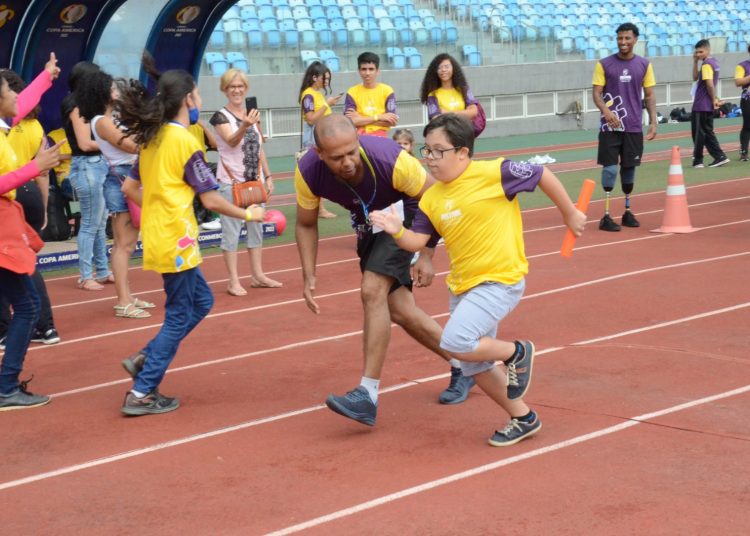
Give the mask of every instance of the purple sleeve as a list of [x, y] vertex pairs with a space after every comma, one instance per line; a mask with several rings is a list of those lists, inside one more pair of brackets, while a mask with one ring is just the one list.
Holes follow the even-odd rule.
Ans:
[[464, 95], [465, 107], [478, 104], [478, 101], [474, 96], [470, 88], [468, 87], [464, 90]]
[[431, 120], [435, 117], [440, 115], [441, 113], [438, 102], [437, 98], [434, 96], [428, 96], [426, 105], [427, 107], [428, 119]]
[[523, 162], [517, 162], [506, 159], [501, 162], [501, 184], [506, 197], [511, 200], [520, 192], [533, 192], [541, 177], [544, 170], [544, 166], [530, 164]]
[[315, 111], [314, 104], [314, 100], [313, 96], [308, 94], [303, 98], [302, 103], [302, 109], [303, 113], [313, 112]]
[[440, 236], [425, 213], [420, 209], [418, 209], [414, 217], [410, 230], [417, 233], [430, 235], [431, 237], [426, 246], [427, 247], [434, 248], [440, 238]]
[[128, 173], [128, 177], [139, 182], [141, 182], [139, 163], [140, 165], [140, 156], [138, 156], [136, 160], [132, 166], [130, 172]]
[[17, 104], [18, 114], [13, 118], [12, 127], [17, 124], [27, 115], [33, 110], [40, 101], [43, 95], [52, 85], [51, 75], [48, 71], [44, 70], [18, 95]]
[[218, 189], [218, 184], [215, 175], [208, 166], [201, 151], [196, 151], [184, 166], [184, 181], [191, 186], [197, 195], [212, 190]]
[[344, 109], [344, 113], [345, 113], [351, 110], [358, 111], [357, 106], [354, 100], [349, 93], [347, 93], [345, 98]]
[[386, 99], [385, 107], [386, 111], [386, 112], [396, 114], [397, 112], [396, 98], [394, 93], [391, 93]]

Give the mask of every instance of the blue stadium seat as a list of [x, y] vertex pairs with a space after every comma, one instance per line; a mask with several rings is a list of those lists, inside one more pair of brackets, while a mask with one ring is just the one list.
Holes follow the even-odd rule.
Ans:
[[403, 51], [408, 61], [409, 67], [413, 69], [417, 69], [422, 67], [422, 56], [420, 52], [416, 48], [412, 47], [404, 47]]
[[429, 43], [430, 36], [428, 31], [423, 28], [419, 28], [414, 31], [414, 43], [417, 45], [425, 45]]
[[364, 47], [366, 44], [366, 34], [364, 30], [360, 28], [356, 29], [350, 30], [350, 34], [351, 42], [352, 46], [359, 47]]
[[405, 28], [398, 31], [399, 39], [401, 46], [409, 46], [414, 44], [414, 35], [411, 29]]
[[482, 61], [480, 52], [476, 51], [471, 53], [470, 53], [468, 57], [468, 65], [471, 66], [480, 66], [482, 65]]
[[252, 30], [247, 32], [248, 44], [249, 48], [261, 48], [263, 44], [263, 34], [261, 30]]
[[380, 46], [382, 41], [381, 38], [381, 31], [377, 28], [370, 28], [367, 32], [369, 43], [372, 46]]
[[311, 29], [309, 30], [305, 30], [300, 32], [300, 41], [302, 46], [309, 48], [317, 47], [317, 32]]
[[229, 62], [232, 68], [239, 69], [245, 72], [249, 72], [249, 67], [248, 62], [243, 53], [239, 52], [227, 52], [227, 62]]
[[210, 45], [215, 48], [224, 48], [226, 41], [225, 36], [223, 30], [215, 29], [211, 34], [210, 41]]
[[318, 30], [318, 43], [323, 46], [333, 46], [334, 42], [334, 33], [330, 29]]
[[301, 50], [300, 56], [302, 63], [305, 68], [309, 66], [312, 62], [317, 61], [321, 61], [317, 54], [314, 50]]
[[281, 32], [278, 30], [271, 30], [266, 33], [266, 43], [269, 48], [280, 48], [282, 39], [281, 36]]
[[299, 35], [296, 29], [283, 30], [284, 43], [286, 47], [295, 48], [299, 46]]

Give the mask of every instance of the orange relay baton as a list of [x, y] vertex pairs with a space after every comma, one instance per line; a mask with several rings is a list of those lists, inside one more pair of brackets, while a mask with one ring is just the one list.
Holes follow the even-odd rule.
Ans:
[[[594, 181], [586, 178], [582, 186], [576, 206], [581, 212], [586, 213], [590, 200], [596, 185]], [[567, 229], [560, 252], [563, 257], [570, 258], [576, 241], [576, 237], [570, 229]]]

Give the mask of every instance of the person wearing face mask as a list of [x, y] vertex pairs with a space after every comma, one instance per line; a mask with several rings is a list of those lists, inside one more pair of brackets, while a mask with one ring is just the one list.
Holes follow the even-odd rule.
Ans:
[[156, 271], [162, 275], [166, 297], [164, 322], [159, 332], [144, 348], [122, 361], [123, 368], [134, 378], [134, 385], [126, 395], [121, 411], [126, 415], [134, 416], [170, 412], [180, 407], [177, 399], [163, 395], [158, 388], [182, 341], [210, 311], [214, 300], [210, 289], [200, 270], [201, 256], [198, 240], [199, 230], [193, 209], [193, 198], [197, 194], [207, 209], [247, 221], [263, 221], [264, 208], [254, 205], [244, 209], [229, 202], [219, 194], [216, 179], [206, 162], [200, 145], [186, 127], [198, 121], [201, 104], [200, 94], [192, 76], [183, 70], [171, 70], [160, 74], [146, 57], [143, 66], [157, 83], [156, 94], [151, 98], [138, 81], [121, 90], [120, 123], [126, 135], [142, 147], [139, 156], [122, 186], [122, 191], [142, 207], [141, 234], [144, 247], [143, 269]]
[[[232, 183], [236, 181], [258, 180], [264, 183], [269, 194], [273, 193], [274, 185], [263, 148], [263, 137], [259, 127], [260, 113], [257, 109], [247, 110], [245, 100], [249, 87], [247, 76], [239, 69], [230, 69], [220, 78], [220, 89], [227, 97], [227, 104], [213, 115], [209, 121], [215, 130], [219, 161], [216, 174], [220, 184], [219, 193], [232, 203]], [[262, 221], [247, 222], [224, 215], [221, 219], [222, 236], [221, 249], [229, 276], [227, 291], [231, 296], [243, 296], [248, 293], [240, 283], [238, 271], [238, 252], [241, 228], [245, 225], [247, 232], [247, 247], [251, 270], [250, 286], [254, 288], [281, 288], [281, 283], [266, 276], [262, 267]]]

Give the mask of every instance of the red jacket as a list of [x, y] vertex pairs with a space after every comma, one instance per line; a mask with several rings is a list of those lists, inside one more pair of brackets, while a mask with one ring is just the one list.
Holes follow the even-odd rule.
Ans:
[[43, 247], [44, 243], [36, 232], [26, 223], [22, 206], [18, 203], [0, 196], [0, 267], [19, 274], [24, 273], [30, 275], [35, 271], [36, 261], [36, 253]]

